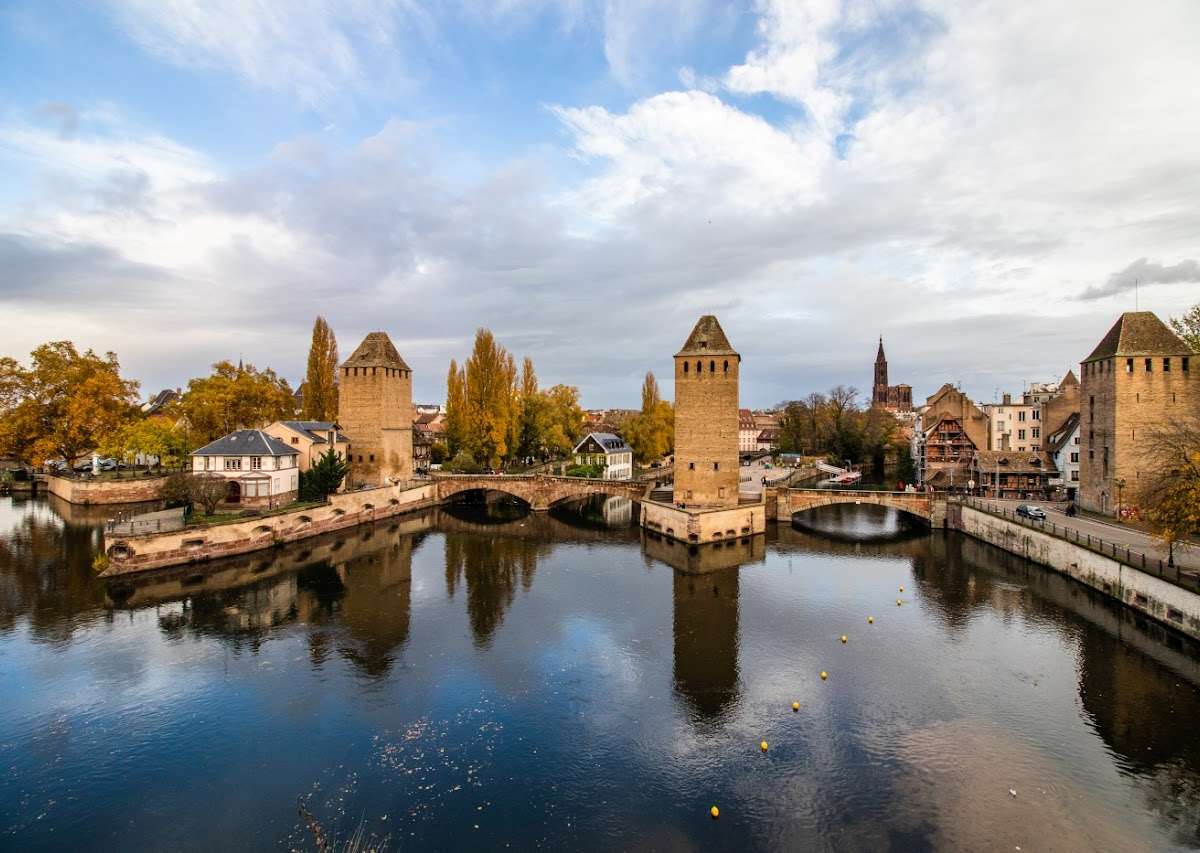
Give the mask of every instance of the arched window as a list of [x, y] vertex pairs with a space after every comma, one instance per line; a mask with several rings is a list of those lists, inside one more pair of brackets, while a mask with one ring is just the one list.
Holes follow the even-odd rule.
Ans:
[[683, 364], [683, 371], [686, 375], [689, 371], [689, 363], [685, 361]]
[[728, 360], [725, 360], [723, 364], [723, 369], [725, 373], [728, 373], [729, 365], [729, 364]]
[[698, 360], [696, 366], [696, 372], [701, 374], [702, 370], [702, 362]]
[[715, 371], [715, 362], [714, 360], [710, 360], [710, 366], [709, 364], [710, 373], [716, 372]]

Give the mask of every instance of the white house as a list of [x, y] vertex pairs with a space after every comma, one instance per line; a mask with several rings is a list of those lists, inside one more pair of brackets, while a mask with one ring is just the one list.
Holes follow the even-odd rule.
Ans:
[[574, 449], [576, 465], [604, 465], [603, 478], [611, 480], [632, 480], [633, 466], [633, 453], [631, 447], [620, 437], [612, 433], [594, 432], [585, 436]]
[[1068, 500], [1074, 501], [1079, 487], [1080, 471], [1080, 413], [1072, 413], [1058, 430], [1048, 437], [1047, 449], [1051, 454], [1055, 465], [1059, 473], [1060, 483], [1050, 481], [1064, 490]]
[[298, 450], [260, 430], [243, 429], [230, 433], [191, 453], [192, 473], [216, 475], [227, 480], [226, 504], [251, 508], [280, 506], [295, 501], [298, 493]]
[[753, 452], [758, 450], [758, 439], [763, 429], [756, 421], [750, 409], [739, 409], [739, 426], [738, 430], [739, 452]]

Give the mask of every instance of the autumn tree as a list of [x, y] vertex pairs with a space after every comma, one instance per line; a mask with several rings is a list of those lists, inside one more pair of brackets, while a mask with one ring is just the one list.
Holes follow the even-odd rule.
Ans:
[[121, 378], [117, 356], [110, 352], [102, 357], [90, 350], [80, 353], [70, 341], [46, 343], [33, 351], [28, 370], [11, 358], [0, 359], [0, 452], [37, 465], [58, 456], [69, 462], [95, 450], [120, 429], [136, 412], [138, 382]]
[[1153, 532], [1168, 548], [1168, 563], [1174, 566], [1174, 545], [1200, 529], [1200, 417], [1179, 418], [1166, 425], [1152, 430], [1147, 438], [1147, 449], [1154, 462], [1148, 477], [1142, 477], [1143, 486], [1139, 495], [1139, 508], [1150, 524]]
[[497, 341], [488, 329], [477, 330], [472, 354], [460, 369], [452, 360], [447, 382], [447, 434], [451, 452], [457, 455], [464, 452], [478, 463], [497, 467], [514, 453], [519, 436], [516, 372], [514, 359]]
[[323, 317], [318, 316], [314, 323], [304, 384], [303, 407], [303, 417], [308, 420], [333, 421], [337, 418], [338, 402], [337, 372], [338, 368], [338, 350], [335, 335]]
[[1170, 325], [1179, 337], [1194, 351], [1200, 352], [1200, 303], [1193, 307], [1180, 318], [1170, 318]]
[[104, 449], [107, 454], [132, 463], [140, 454], [143, 458], [148, 472], [151, 467], [151, 457], [158, 458], [160, 466], [175, 467], [181, 464], [187, 451], [185, 431], [168, 416], [158, 415], [129, 421], [126, 425], [109, 438]]
[[648, 372], [644, 380], [641, 393], [642, 407], [639, 413], [623, 425], [623, 436], [633, 451], [635, 460], [640, 464], [645, 464], [663, 457], [670, 453], [673, 447], [674, 429], [674, 411], [670, 403], [661, 400], [658, 384], [652, 372]]
[[543, 395], [545, 411], [545, 430], [541, 438], [543, 446], [550, 455], [559, 456], [569, 454], [582, 436], [583, 412], [579, 402], [579, 392], [577, 387], [558, 384], [546, 390]]
[[209, 376], [190, 380], [186, 391], [177, 405], [177, 410], [187, 421], [193, 442], [200, 446], [237, 429], [263, 427], [274, 421], [294, 416], [294, 396], [286, 380], [278, 376], [269, 368], [259, 371], [253, 365], [237, 366], [228, 361], [220, 361], [213, 365], [213, 373]]

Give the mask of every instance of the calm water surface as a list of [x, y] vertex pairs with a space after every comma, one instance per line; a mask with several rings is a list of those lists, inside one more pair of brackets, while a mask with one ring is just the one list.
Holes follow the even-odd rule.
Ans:
[[56, 503], [0, 499], [0, 848], [16, 850], [187, 850], [314, 849], [297, 807], [303, 804], [330, 835], [343, 840], [359, 829], [394, 849], [490, 849], [1169, 850], [1200, 846], [1200, 652], [1191, 644], [1108, 605], [1082, 588], [968, 538], [910, 529], [894, 512], [875, 507], [823, 508], [747, 543], [695, 551], [640, 536], [625, 504], [589, 504], [537, 516], [505, 504], [459, 506], [206, 567], [157, 573], [108, 587], [91, 575], [104, 515]]

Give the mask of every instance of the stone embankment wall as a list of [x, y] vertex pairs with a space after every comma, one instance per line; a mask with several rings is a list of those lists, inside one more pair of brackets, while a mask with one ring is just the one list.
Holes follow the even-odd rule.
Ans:
[[390, 486], [331, 495], [327, 504], [275, 515], [248, 518], [244, 521], [190, 528], [175, 532], [137, 536], [107, 536], [104, 544], [110, 565], [101, 575], [107, 577], [154, 568], [177, 565], [251, 552], [431, 506], [438, 502], [437, 485], [430, 483], [414, 487]]
[[726, 541], [740, 537], [764, 533], [766, 528], [766, 506], [761, 502], [742, 504], [735, 508], [698, 510], [694, 509], [681, 509], [671, 504], [645, 500], [642, 504], [641, 525], [647, 530], [682, 542], [693, 543], [709, 543]]
[[50, 493], [70, 503], [83, 505], [140, 503], [159, 499], [166, 477], [158, 477], [117, 480], [102, 479], [98, 480], [78, 480], [64, 477], [50, 476], [44, 480]]
[[954, 514], [958, 516], [956, 527], [971, 536], [1055, 570], [1117, 599], [1131, 608], [1200, 640], [1200, 595], [1077, 544], [967, 506], [960, 506]]

